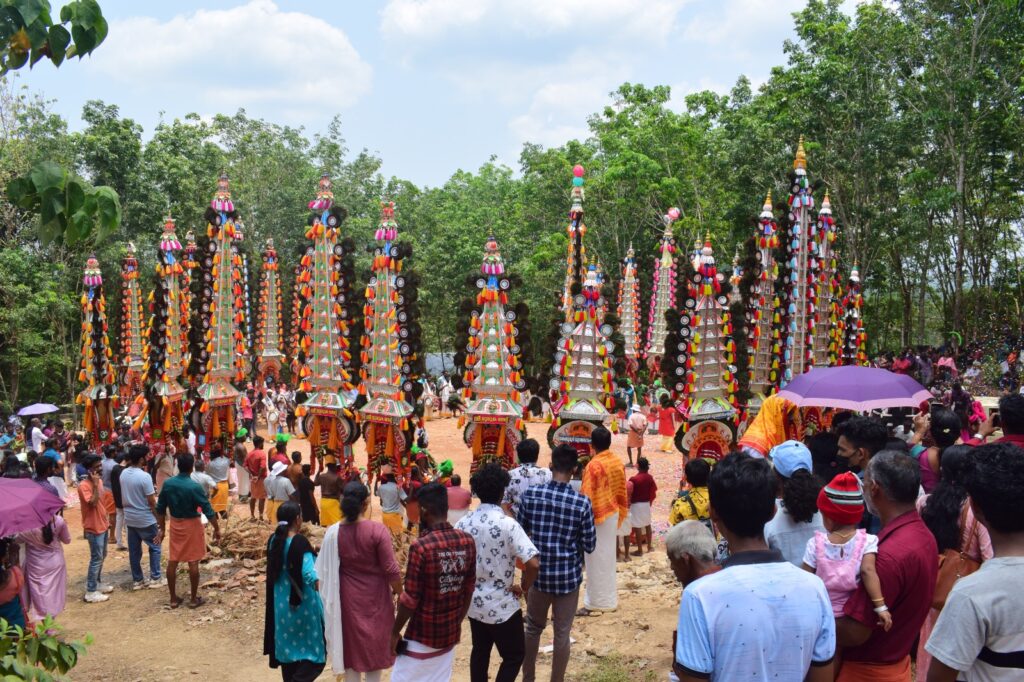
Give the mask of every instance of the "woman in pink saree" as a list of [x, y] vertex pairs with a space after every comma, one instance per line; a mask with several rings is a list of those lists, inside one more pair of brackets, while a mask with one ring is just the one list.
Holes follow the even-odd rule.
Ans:
[[67, 570], [62, 544], [69, 544], [71, 539], [67, 524], [61, 516], [57, 515], [48, 525], [42, 528], [21, 533], [16, 537], [25, 547], [25, 561], [24, 565], [25, 585], [22, 596], [30, 621], [39, 622], [46, 616], [56, 617], [64, 610], [67, 588]]

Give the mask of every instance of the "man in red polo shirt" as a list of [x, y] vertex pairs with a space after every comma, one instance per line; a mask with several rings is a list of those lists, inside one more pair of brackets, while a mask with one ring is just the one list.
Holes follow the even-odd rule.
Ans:
[[914, 508], [920, 484], [920, 471], [916, 461], [899, 452], [887, 450], [878, 453], [868, 462], [864, 482], [865, 501], [870, 511], [882, 520], [876, 567], [885, 599], [892, 616], [892, 627], [887, 633], [880, 626], [876, 609], [862, 584], [844, 607], [844, 617], [837, 619], [837, 643], [844, 648], [842, 666], [837, 682], [910, 682], [910, 654], [930, 608], [937, 577], [937, 546], [934, 538]]

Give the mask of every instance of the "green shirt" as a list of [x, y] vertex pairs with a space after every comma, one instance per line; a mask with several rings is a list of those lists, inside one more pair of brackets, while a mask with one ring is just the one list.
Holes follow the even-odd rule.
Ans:
[[169, 507], [171, 517], [179, 519], [191, 519], [199, 516], [197, 509], [201, 507], [203, 512], [208, 519], [214, 519], [214, 511], [202, 487], [187, 474], [180, 473], [175, 476], [165, 480], [157, 500], [156, 511], [157, 515], [163, 515]]

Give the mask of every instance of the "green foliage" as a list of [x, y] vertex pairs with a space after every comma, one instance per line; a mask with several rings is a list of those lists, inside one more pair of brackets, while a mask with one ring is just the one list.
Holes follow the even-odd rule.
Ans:
[[[749, 237], [767, 190], [782, 213], [797, 138], [805, 135], [809, 177], [827, 187], [839, 228], [838, 261], [842, 278], [856, 260], [865, 284], [865, 318], [872, 349], [941, 342], [954, 330], [969, 340], [1018, 327], [1024, 290], [1020, 259], [1024, 213], [1024, 98], [1024, 17], [1012, 3], [958, 3], [936, 0], [858, 3], [848, 15], [841, 0], [810, 0], [794, 17], [795, 39], [785, 45], [786, 59], [759, 88], [741, 75], [728, 93], [692, 92], [680, 103], [666, 86], [625, 83], [609, 95], [608, 105], [588, 118], [588, 136], [551, 148], [525, 144], [514, 169], [489, 159], [474, 170], [458, 170], [440, 187], [422, 187], [380, 173], [381, 160], [365, 150], [348, 150], [338, 118], [317, 134], [251, 117], [243, 109], [204, 120], [195, 114], [160, 123], [145, 140], [142, 128], [112, 105], [88, 101], [83, 110], [84, 129], [73, 134], [42, 100], [0, 86], [0, 184], [11, 189], [0, 205], [0, 383], [0, 400], [68, 400], [75, 383], [51, 369], [75, 365], [82, 252], [67, 248], [73, 240], [94, 246], [104, 272], [112, 331], [119, 328], [118, 264], [125, 241], [136, 243], [147, 290], [163, 215], [170, 209], [182, 237], [187, 229], [202, 233], [202, 217], [221, 169], [228, 172], [252, 267], [266, 237], [275, 238], [285, 283], [303, 245], [308, 204], [322, 170], [333, 178], [336, 201], [350, 211], [342, 234], [357, 241], [357, 282], [368, 276], [370, 242], [382, 198], [397, 201], [400, 238], [415, 248], [408, 265], [423, 275], [419, 290], [424, 342], [429, 351], [451, 351], [463, 280], [478, 270], [485, 238], [496, 236], [510, 273], [522, 278], [512, 300], [529, 304], [535, 357], [525, 362], [537, 369], [550, 364], [549, 334], [565, 271], [567, 217], [572, 165], [585, 166], [586, 255], [600, 259], [612, 280], [630, 243], [636, 250], [645, 319], [662, 215], [673, 205], [683, 212], [675, 227], [683, 252], [710, 231], [720, 269], [727, 274], [736, 247]], [[118, 225], [110, 194], [87, 186], [80, 176], [117, 192], [122, 214]], [[95, 20], [84, 8], [66, 19]], [[292, 310], [284, 291], [286, 326]], [[0, 6], [38, 6], [0, 1]]]
[[65, 675], [76, 666], [79, 659], [86, 651], [86, 646], [91, 643], [91, 636], [84, 641], [66, 642], [57, 636], [61, 629], [52, 618], [48, 617], [27, 632], [20, 627], [11, 625], [0, 617], [0, 679], [7, 681], [57, 682], [65, 679]]
[[38, 234], [44, 245], [61, 239], [71, 247], [89, 238], [99, 242], [116, 229], [121, 219], [121, 208], [117, 193], [110, 187], [94, 187], [80, 178], [72, 176], [58, 164], [47, 161], [38, 164], [27, 174], [9, 182], [6, 189], [8, 199], [15, 205], [38, 216]]
[[96, 0], [74, 0], [61, 8], [59, 24], [52, 21], [50, 3], [46, 0], [0, 0], [0, 76], [29, 64], [30, 68], [42, 59], [47, 58], [56, 66], [60, 66], [66, 58], [82, 57], [91, 53], [106, 38], [108, 27]]

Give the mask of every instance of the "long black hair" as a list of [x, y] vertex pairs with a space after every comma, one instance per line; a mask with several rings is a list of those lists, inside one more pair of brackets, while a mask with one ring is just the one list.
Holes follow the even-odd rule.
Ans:
[[959, 549], [961, 532], [960, 517], [967, 494], [965, 486], [965, 477], [969, 470], [972, 448], [962, 445], [947, 447], [941, 454], [940, 465], [941, 478], [937, 486], [927, 499], [921, 514], [923, 521], [935, 537], [940, 555], [947, 549]]
[[368, 488], [359, 481], [351, 481], [344, 486], [340, 503], [341, 509], [346, 521], [350, 523], [357, 521], [362, 511], [363, 505], [369, 495]]
[[286, 501], [277, 509], [277, 526], [268, 546], [268, 579], [271, 583], [277, 579], [285, 563], [285, 547], [289, 529], [292, 524], [301, 514], [300, 506], [296, 502]]
[[783, 506], [796, 523], [810, 522], [817, 512], [817, 497], [822, 486], [818, 478], [811, 472], [804, 469], [798, 469], [788, 478], [777, 474], [781, 484]]
[[44, 542], [48, 545], [52, 543], [54, 536], [53, 522], [52, 520], [42, 527], [42, 535]]
[[960, 436], [961, 419], [952, 411], [944, 408], [935, 408], [931, 414], [931, 423], [929, 429], [932, 439], [937, 447], [941, 450], [943, 450], [953, 445]]

